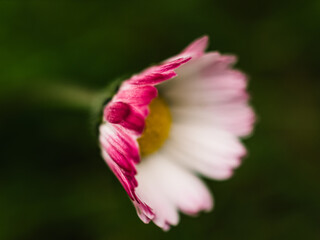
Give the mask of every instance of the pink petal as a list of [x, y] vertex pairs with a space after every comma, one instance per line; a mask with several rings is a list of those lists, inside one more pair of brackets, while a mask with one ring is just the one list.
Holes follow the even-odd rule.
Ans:
[[158, 94], [158, 92], [156, 88], [152, 86], [148, 85], [146, 86], [132, 86], [127, 89], [120, 91], [117, 95], [115, 100], [124, 102], [128, 104], [136, 106], [140, 106], [149, 105], [152, 99], [156, 98]]
[[209, 39], [208, 36], [204, 36], [202, 37], [197, 39], [190, 44], [183, 50], [181, 54], [189, 54], [194, 57], [198, 57], [202, 56], [202, 55], [207, 47]]
[[109, 122], [114, 124], [118, 124], [129, 130], [135, 131], [134, 132], [138, 135], [142, 133], [144, 129], [145, 125], [144, 116], [142, 115], [135, 109], [131, 106], [125, 103], [121, 102], [112, 102], [107, 105], [107, 106], [104, 111], [104, 118]]
[[160, 83], [164, 81], [172, 78], [176, 76], [176, 73], [173, 71], [170, 71], [161, 73], [156, 72], [148, 73], [149, 74], [135, 76], [131, 78], [130, 82], [131, 84], [142, 85], [147, 85], [147, 84], [151, 85], [155, 85]]

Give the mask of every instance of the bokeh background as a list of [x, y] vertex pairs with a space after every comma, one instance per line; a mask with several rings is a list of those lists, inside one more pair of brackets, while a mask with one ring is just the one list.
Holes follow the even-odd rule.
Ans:
[[[0, 240], [72, 239], [81, 240], [133, 239], [320, 239], [319, 148], [320, 98], [319, 65], [320, 47], [320, 0], [271, 0], [253, 1], [222, 0], [102, 1], [30, 1], [0, 0], [0, 7], [0, 165]], [[165, 233], [152, 224], [144, 225], [137, 217], [135, 211], [121, 186], [102, 160], [95, 136], [90, 127], [90, 115], [85, 102], [92, 92], [103, 88], [118, 76], [136, 72], [153, 63], [164, 59], [178, 52], [194, 39], [207, 33], [211, 39], [210, 50], [218, 50], [224, 53], [233, 53], [241, 57], [237, 67], [248, 73], [250, 77], [249, 91], [252, 95], [252, 103], [258, 115], [255, 134], [245, 142], [251, 152], [232, 179], [222, 182], [206, 181], [215, 195], [216, 207], [212, 213], [202, 214], [197, 218], [182, 216], [180, 225]], [[70, 84], [76, 86], [82, 102], [75, 104], [69, 99], [59, 102], [59, 91], [48, 91], [52, 85]]]

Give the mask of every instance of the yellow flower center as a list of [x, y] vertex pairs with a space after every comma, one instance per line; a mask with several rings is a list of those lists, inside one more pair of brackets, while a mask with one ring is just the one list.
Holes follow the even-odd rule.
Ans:
[[168, 138], [171, 125], [171, 115], [167, 104], [162, 98], [158, 97], [151, 101], [150, 108], [150, 112], [146, 120], [146, 125], [144, 131], [142, 135], [138, 140], [140, 148], [140, 152], [142, 156], [145, 156], [155, 152], [162, 146], [167, 138]]

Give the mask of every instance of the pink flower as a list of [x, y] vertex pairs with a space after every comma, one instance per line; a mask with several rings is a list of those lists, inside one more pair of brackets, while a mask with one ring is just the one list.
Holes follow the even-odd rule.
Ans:
[[249, 95], [246, 91], [247, 79], [243, 73], [231, 68], [237, 59], [230, 55], [222, 55], [217, 52], [205, 52], [209, 38], [205, 36], [195, 41], [179, 54], [167, 60], [156, 66], [151, 67], [123, 82], [111, 101], [105, 106], [103, 122], [100, 127], [100, 140], [103, 158], [122, 184], [133, 203], [141, 220], [146, 223], [152, 221], [164, 230], [168, 230], [171, 226], [179, 223], [179, 211], [189, 215], [194, 215], [201, 211], [210, 211], [213, 206], [213, 199], [208, 189], [204, 183], [198, 176], [199, 174], [212, 179], [223, 180], [231, 177], [234, 169], [240, 165], [242, 157], [246, 155], [246, 150], [239, 139], [248, 135], [252, 132], [255, 115], [252, 109], [248, 104]]

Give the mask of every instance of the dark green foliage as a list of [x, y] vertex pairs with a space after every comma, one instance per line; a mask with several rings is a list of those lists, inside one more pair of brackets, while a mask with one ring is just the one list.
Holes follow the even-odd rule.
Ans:
[[[267, 239], [320, 239], [319, 149], [320, 105], [319, 82], [320, 4], [318, 0], [292, 1], [266, 0], [260, 1], [248, 0], [212, 1], [206, 0], [116, 1], [32, 1], [2, 0], [0, 4], [0, 155], [0, 240], [75, 239], [79, 240], [132, 239], [244, 239], [248, 240]], [[124, 74], [137, 72], [151, 63], [157, 62], [175, 54], [192, 40], [206, 33], [211, 37], [210, 50], [218, 50], [224, 53], [236, 53], [240, 58], [238, 67], [249, 74], [252, 103], [258, 114], [258, 122], [253, 137], [245, 141], [250, 153], [232, 179], [224, 182], [208, 182], [216, 200], [215, 210], [198, 218], [183, 217], [179, 226], [166, 233], [154, 226], [141, 223], [121, 186], [102, 160], [96, 140], [91, 133], [89, 112], [82, 108], [49, 103], [34, 96], [44, 91], [42, 87], [55, 82], [71, 84], [94, 91], [102, 89], [113, 79]]]

